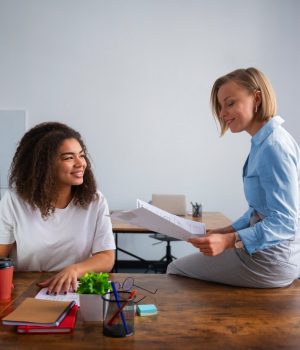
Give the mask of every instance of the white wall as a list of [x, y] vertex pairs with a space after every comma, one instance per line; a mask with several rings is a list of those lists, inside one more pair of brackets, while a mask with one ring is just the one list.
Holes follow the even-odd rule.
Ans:
[[[300, 129], [298, 106], [300, 100], [299, 71], [300, 3], [295, 0], [119, 0], [0, 0], [0, 109], [23, 109], [27, 111], [28, 127], [45, 120], [57, 120], [68, 123], [82, 133], [92, 156], [99, 186], [108, 199], [111, 208], [133, 208], [137, 197], [148, 201], [153, 193], [185, 193], [190, 201], [202, 202], [205, 210], [222, 212], [232, 219], [240, 215], [246, 207], [242, 188], [241, 169], [248, 152], [250, 138], [245, 134], [227, 135], [221, 140], [209, 108], [209, 97], [211, 86], [216, 78], [236, 68], [254, 66], [264, 71], [273, 84], [278, 96], [279, 112], [286, 120], [286, 127], [300, 143]], [[151, 255], [148, 241], [123, 237], [126, 246]], [[189, 251], [186, 243], [177, 243], [175, 251], [179, 256]]]
[[2, 198], [2, 194], [4, 194], [8, 187], [8, 174], [11, 163], [12, 158], [15, 152], [17, 144], [24, 133], [26, 129], [26, 118], [25, 111], [19, 110], [0, 110], [0, 138], [1, 142], [0, 153], [0, 199]]

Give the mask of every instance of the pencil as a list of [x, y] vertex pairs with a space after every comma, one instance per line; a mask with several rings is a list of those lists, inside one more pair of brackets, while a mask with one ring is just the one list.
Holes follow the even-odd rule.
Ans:
[[126, 306], [131, 299], [137, 294], [137, 290], [133, 290], [129, 295], [125, 302], [122, 305], [112, 317], [108, 322], [109, 327], [110, 326], [112, 325], [114, 321]]
[[[119, 309], [121, 308], [121, 306], [119, 296], [114, 282], [111, 282], [111, 284], [116, 301]], [[120, 314], [121, 312], [121, 317], [124, 328], [127, 335], [129, 334], [129, 333], [125, 317], [123, 312], [121, 310]], [[109, 322], [108, 323], [109, 325]]]

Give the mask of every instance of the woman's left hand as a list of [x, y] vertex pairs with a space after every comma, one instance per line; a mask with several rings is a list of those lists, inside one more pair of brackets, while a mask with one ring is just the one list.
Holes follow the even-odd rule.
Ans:
[[100, 252], [94, 253], [91, 257], [81, 262], [70, 265], [63, 269], [63, 270], [52, 277], [38, 284], [41, 288], [48, 287], [48, 294], [55, 293], [66, 293], [70, 291], [77, 291], [77, 281], [84, 273], [89, 271], [100, 272], [109, 272], [112, 268], [114, 264], [114, 250], [107, 250]]
[[212, 233], [204, 237], [199, 237], [191, 238], [187, 241], [191, 243], [196, 247], [205, 255], [208, 256], [215, 256], [221, 254], [224, 250], [229, 248], [233, 248], [235, 243], [235, 235], [232, 231], [232, 233]]
[[76, 264], [67, 267], [52, 277], [40, 283], [37, 285], [43, 288], [48, 287], [48, 293], [51, 294], [65, 293], [65, 294], [70, 291], [76, 291], [77, 287], [77, 279], [80, 277], [78, 271], [76, 267]]

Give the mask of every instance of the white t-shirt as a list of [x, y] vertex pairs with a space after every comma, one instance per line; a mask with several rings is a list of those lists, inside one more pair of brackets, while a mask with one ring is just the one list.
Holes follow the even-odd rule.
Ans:
[[93, 254], [102, 251], [115, 249], [115, 245], [107, 202], [102, 194], [98, 192], [99, 198], [88, 205], [87, 209], [77, 206], [71, 201], [67, 207], [63, 209], [55, 209], [55, 212], [45, 220], [41, 216], [39, 209], [33, 210], [29, 204], [25, 202], [18, 196], [14, 190], [8, 190], [0, 202], [0, 244], [7, 244], [16, 243], [11, 253], [11, 257], [13, 258], [16, 265], [16, 269], [20, 271], [58, 271], [71, 264], [85, 260]]

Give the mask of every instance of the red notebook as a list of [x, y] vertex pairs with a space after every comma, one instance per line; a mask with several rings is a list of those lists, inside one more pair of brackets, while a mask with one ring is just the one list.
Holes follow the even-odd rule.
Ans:
[[17, 326], [17, 332], [20, 333], [34, 333], [38, 334], [43, 333], [69, 333], [73, 332], [75, 325], [76, 320], [76, 316], [78, 309], [78, 305], [75, 304], [68, 313], [58, 326], [20, 326], [22, 325]]

